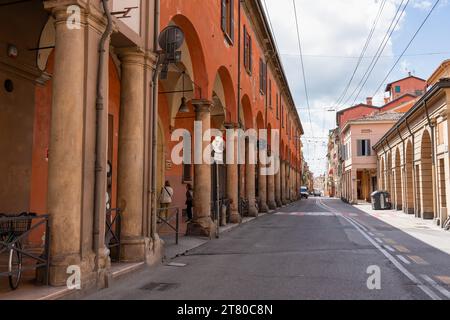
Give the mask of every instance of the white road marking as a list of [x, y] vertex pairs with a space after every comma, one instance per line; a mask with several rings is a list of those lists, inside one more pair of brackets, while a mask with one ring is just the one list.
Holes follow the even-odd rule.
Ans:
[[397, 255], [397, 258], [406, 264], [409, 265], [411, 264], [411, 262], [407, 260], [404, 256], [400, 255]]
[[[433, 300], [442, 300], [442, 298], [436, 294], [429, 288], [425, 285], [416, 277], [410, 272], [399, 262], [388, 252], [384, 249], [353, 221], [353, 219], [343, 216], [341, 217], [346, 220], [356, 228], [359, 232], [387, 258], [392, 262], [397, 269], [401, 272], [415, 284], [426, 294]], [[326, 207], [333, 212], [336, 212], [336, 210], [322, 203], [322, 206]]]
[[374, 238], [374, 240], [381, 244], [384, 242], [379, 238]]
[[434, 288], [449, 299], [450, 299], [450, 292], [441, 286], [433, 280], [433, 279], [426, 275], [421, 275], [422, 278], [426, 281]]
[[373, 233], [369, 232], [368, 233], [369, 235], [373, 237], [375, 236]]
[[384, 245], [385, 248], [391, 252], [396, 252], [396, 250], [392, 248], [392, 247], [388, 245]]

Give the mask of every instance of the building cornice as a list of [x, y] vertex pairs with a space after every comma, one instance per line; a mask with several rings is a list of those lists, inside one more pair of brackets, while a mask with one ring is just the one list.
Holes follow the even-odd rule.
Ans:
[[377, 150], [381, 147], [382, 142], [388, 140], [390, 136], [394, 133], [397, 135], [397, 129], [400, 129], [401, 126], [405, 124], [405, 121], [410, 119], [417, 114], [424, 105], [432, 99], [444, 89], [450, 89], [450, 79], [442, 79], [433, 86], [433, 87], [424, 94], [420, 100], [416, 102], [416, 103], [393, 127], [382, 137], [378, 143], [373, 146], [373, 150]]
[[259, 42], [262, 46], [265, 53], [265, 57], [274, 67], [274, 73], [275, 71], [282, 85], [280, 89], [284, 89], [284, 92], [288, 99], [291, 111], [296, 115], [297, 126], [298, 126], [303, 136], [304, 132], [300, 117], [296, 109], [296, 105], [291, 91], [289, 85], [276, 44], [269, 22], [264, 10], [261, 0], [243, 0], [244, 6], [247, 10], [251, 18], [254, 25], [257, 29], [257, 35], [260, 37]]

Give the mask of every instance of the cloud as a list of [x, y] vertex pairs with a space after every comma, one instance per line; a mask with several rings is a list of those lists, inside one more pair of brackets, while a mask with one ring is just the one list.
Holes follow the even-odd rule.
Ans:
[[[322, 0], [295, 0], [298, 12], [307, 83], [310, 101], [312, 124], [309, 120], [300, 63], [293, 5], [291, 0], [265, 0], [268, 8], [286, 73], [289, 80], [291, 89], [295, 97], [306, 136], [324, 138], [328, 135], [328, 130], [335, 127], [335, 113], [323, 111], [335, 105], [351, 76], [381, 4], [381, 0], [342, 0], [338, 1]], [[396, 12], [401, 0], [388, 0], [362, 63], [349, 90], [350, 94], [359, 82], [381, 43]], [[393, 44], [395, 38], [389, 40], [383, 54], [357, 101], [362, 102], [378, 87], [394, 61]], [[305, 158], [311, 162], [310, 167], [318, 174], [325, 171], [325, 158], [319, 160], [327, 153], [322, 141], [313, 143], [305, 140]], [[415, 0], [414, 6], [421, 9], [427, 7], [426, 0]], [[375, 97], [375, 103], [383, 101], [383, 92]], [[401, 29], [407, 16], [403, 15], [397, 30]], [[350, 99], [347, 106], [355, 99]]]

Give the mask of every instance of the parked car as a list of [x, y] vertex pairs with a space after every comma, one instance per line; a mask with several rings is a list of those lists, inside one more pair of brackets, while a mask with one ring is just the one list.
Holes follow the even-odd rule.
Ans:
[[307, 199], [309, 198], [309, 194], [308, 189], [307, 187], [301, 187], [300, 191], [301, 195], [302, 200], [303, 199]]
[[317, 190], [314, 190], [314, 197], [321, 197], [322, 195], [321, 191]]

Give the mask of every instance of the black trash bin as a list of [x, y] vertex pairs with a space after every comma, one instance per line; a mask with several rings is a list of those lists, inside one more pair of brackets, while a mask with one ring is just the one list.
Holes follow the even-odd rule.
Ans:
[[375, 210], [387, 210], [391, 209], [390, 196], [389, 192], [383, 191], [376, 191], [371, 194], [372, 204], [372, 209]]

